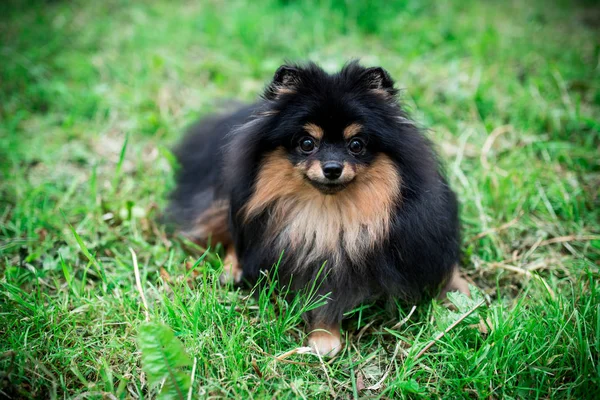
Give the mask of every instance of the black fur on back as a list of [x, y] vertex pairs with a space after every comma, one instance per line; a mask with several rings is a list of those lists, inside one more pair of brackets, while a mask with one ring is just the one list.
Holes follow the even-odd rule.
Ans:
[[197, 216], [207, 209], [217, 200], [227, 198], [229, 193], [224, 189], [223, 170], [224, 163], [223, 152], [228, 139], [227, 134], [234, 128], [247, 122], [256, 106], [245, 106], [226, 116], [210, 116], [201, 120], [189, 128], [185, 137], [174, 151], [180, 165], [176, 178], [176, 189], [171, 193], [169, 206], [165, 212], [164, 221], [175, 225], [184, 232], [193, 228], [193, 224]]

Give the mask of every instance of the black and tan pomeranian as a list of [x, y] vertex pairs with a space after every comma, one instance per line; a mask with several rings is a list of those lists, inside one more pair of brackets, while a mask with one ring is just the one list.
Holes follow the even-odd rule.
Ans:
[[256, 282], [262, 271], [271, 270], [281, 257], [277, 271], [279, 282], [291, 282], [292, 289], [301, 289], [319, 280], [319, 291], [329, 296], [326, 304], [308, 313], [309, 343], [318, 354], [333, 356], [341, 349], [340, 324], [344, 314], [362, 303], [384, 297], [415, 301], [452, 289], [468, 293], [468, 286], [458, 273], [460, 240], [457, 200], [443, 175], [431, 145], [399, 105], [393, 81], [385, 70], [378, 67], [366, 68], [353, 61], [334, 74], [329, 74], [313, 63], [280, 66], [260, 101], [226, 116], [207, 118], [192, 128], [177, 152], [181, 166], [168, 214], [184, 234], [203, 244], [221, 242], [226, 250], [222, 280]]

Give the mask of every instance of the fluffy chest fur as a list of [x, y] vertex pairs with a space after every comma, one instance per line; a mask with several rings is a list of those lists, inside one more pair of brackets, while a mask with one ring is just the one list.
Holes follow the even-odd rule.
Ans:
[[268, 228], [266, 234], [266, 239], [279, 249], [293, 252], [296, 268], [300, 268], [312, 262], [329, 262], [334, 269], [346, 256], [354, 263], [359, 263], [379, 243], [387, 238], [394, 210], [400, 200], [400, 176], [393, 162], [386, 155], [379, 155], [371, 165], [356, 172], [356, 178], [347, 188], [336, 194], [324, 195], [306, 181], [301, 172], [288, 161], [283, 150], [278, 150], [265, 157], [257, 177], [254, 192], [243, 211], [244, 219], [249, 220], [265, 210], [269, 212]]

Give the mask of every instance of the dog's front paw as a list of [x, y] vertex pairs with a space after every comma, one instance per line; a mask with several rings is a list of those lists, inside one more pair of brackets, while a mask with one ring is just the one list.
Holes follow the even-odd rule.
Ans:
[[459, 266], [455, 266], [453, 270], [452, 274], [446, 283], [438, 297], [439, 300], [445, 300], [448, 292], [457, 291], [464, 294], [469, 297], [471, 296], [469, 288], [468, 283], [460, 274], [458, 267]]
[[241, 269], [237, 258], [232, 248], [227, 253], [223, 261], [223, 271], [219, 278], [221, 285], [225, 285], [229, 283], [237, 284], [241, 282], [242, 278], [242, 269]]
[[335, 327], [336, 328], [331, 327], [327, 328], [323, 327], [319, 327], [318, 330], [313, 331], [309, 336], [308, 342], [314, 353], [322, 356], [333, 357], [339, 353], [342, 348], [341, 337], [339, 328]]

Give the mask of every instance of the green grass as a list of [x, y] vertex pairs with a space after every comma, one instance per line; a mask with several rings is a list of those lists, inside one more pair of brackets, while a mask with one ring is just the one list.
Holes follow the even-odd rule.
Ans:
[[[600, 398], [600, 9], [592, 1], [433, 1], [399, 0], [378, 4], [337, 0], [309, 1], [207, 1], [85, 2], [14, 0], [0, 5], [0, 396], [51, 398], [154, 397], [143, 371], [136, 339], [146, 318], [135, 283], [130, 248], [137, 254], [150, 320], [170, 327], [197, 365], [193, 383], [193, 397], [266, 398], [436, 398]], [[417, 354], [465, 310], [452, 314], [440, 303], [419, 305], [406, 323], [396, 327], [412, 307], [387, 309], [372, 304], [355, 311], [343, 329], [347, 345], [339, 357], [324, 365], [310, 354], [294, 354], [282, 361], [274, 357], [304, 345], [300, 304], [289, 304], [265, 291], [258, 298], [217, 286], [220, 264], [214, 252], [197, 262], [202, 253], [166, 235], [155, 221], [173, 184], [173, 165], [168, 151], [188, 124], [229, 99], [252, 101], [283, 59], [312, 59], [332, 71], [356, 56], [368, 65], [383, 65], [397, 80], [404, 104], [435, 141], [461, 202], [464, 231], [464, 270], [489, 301], [478, 311], [492, 326], [485, 335], [465, 321], [452, 329], [418, 359]]]

